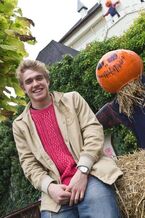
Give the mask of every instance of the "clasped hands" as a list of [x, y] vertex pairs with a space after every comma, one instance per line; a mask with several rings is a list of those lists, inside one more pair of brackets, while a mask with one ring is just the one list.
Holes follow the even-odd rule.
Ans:
[[84, 174], [78, 169], [75, 174], [72, 178], [68, 186], [63, 184], [59, 184], [51, 183], [48, 188], [49, 195], [50, 195], [53, 200], [57, 203], [61, 205], [69, 204], [69, 206], [71, 206], [78, 203], [83, 200], [85, 193], [88, 181], [88, 175]]

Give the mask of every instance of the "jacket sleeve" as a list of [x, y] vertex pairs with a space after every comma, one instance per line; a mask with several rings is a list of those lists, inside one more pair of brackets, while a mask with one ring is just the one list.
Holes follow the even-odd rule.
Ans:
[[20, 163], [26, 177], [36, 189], [37, 189], [48, 194], [47, 189], [50, 183], [54, 181], [48, 174], [48, 170], [44, 168], [40, 162], [39, 162], [31, 151], [28, 144], [27, 145], [26, 140], [21, 130], [14, 120], [13, 125], [13, 133], [15, 142], [19, 157]]
[[104, 137], [103, 128], [102, 126], [97, 119], [95, 115], [92, 111], [87, 103], [79, 93], [75, 92], [75, 108], [79, 122], [82, 136], [83, 142], [83, 146], [80, 154], [80, 158], [78, 164], [78, 166], [84, 165], [82, 166], [87, 166], [89, 169], [90, 170], [95, 162], [97, 162], [102, 154], [102, 152], [104, 141]]
[[111, 128], [117, 126], [123, 122], [120, 121], [122, 120], [118, 118], [119, 114], [119, 111], [118, 113], [114, 111], [112, 105], [114, 103], [110, 102], [112, 103], [108, 103], [103, 106], [96, 114], [96, 116], [99, 121], [103, 126], [104, 129]]

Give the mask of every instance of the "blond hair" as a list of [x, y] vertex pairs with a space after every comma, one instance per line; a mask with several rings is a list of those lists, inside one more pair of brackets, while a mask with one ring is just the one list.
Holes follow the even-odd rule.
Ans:
[[22, 74], [27, 70], [30, 69], [28, 70], [38, 71], [36, 72], [41, 72], [43, 74], [47, 81], [51, 80], [50, 79], [49, 70], [47, 69], [45, 64], [37, 60], [33, 60], [27, 59], [28, 60], [23, 60], [18, 67], [16, 71], [16, 77], [18, 80], [21, 87], [23, 84], [22, 78]]

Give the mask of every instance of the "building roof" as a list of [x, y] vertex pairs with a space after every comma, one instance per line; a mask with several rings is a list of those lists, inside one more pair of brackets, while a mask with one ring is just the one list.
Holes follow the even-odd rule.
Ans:
[[64, 45], [59, 42], [57, 42], [53, 40], [45, 47], [45, 48], [40, 51], [36, 59], [37, 60], [38, 60], [48, 65], [49, 65], [61, 60], [63, 57], [63, 56], [68, 54], [69, 55], [73, 56], [77, 55], [79, 51], [76, 50], [71, 48]]
[[97, 3], [87, 12], [87, 14], [83, 19], [81, 18], [68, 32], [58, 41], [61, 43], [62, 43], [71, 36], [71, 34], [77, 30], [79, 27], [80, 29], [80, 26], [85, 24], [94, 14], [96, 14], [99, 9], [102, 8], [102, 5]]
[[83, 9], [87, 10], [88, 8], [79, 0], [77, 2], [77, 12], [79, 12]]

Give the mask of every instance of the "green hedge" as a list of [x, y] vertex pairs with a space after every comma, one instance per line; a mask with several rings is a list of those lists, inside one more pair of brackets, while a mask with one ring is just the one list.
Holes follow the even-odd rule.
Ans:
[[18, 155], [16, 149], [13, 137], [12, 130], [12, 119], [10, 119], [0, 124], [0, 173], [1, 171], [0, 178], [0, 217], [1, 217], [15, 210], [26, 206], [30, 203], [37, 201], [40, 196], [40, 193], [34, 189], [30, 183], [25, 178], [19, 163]]

